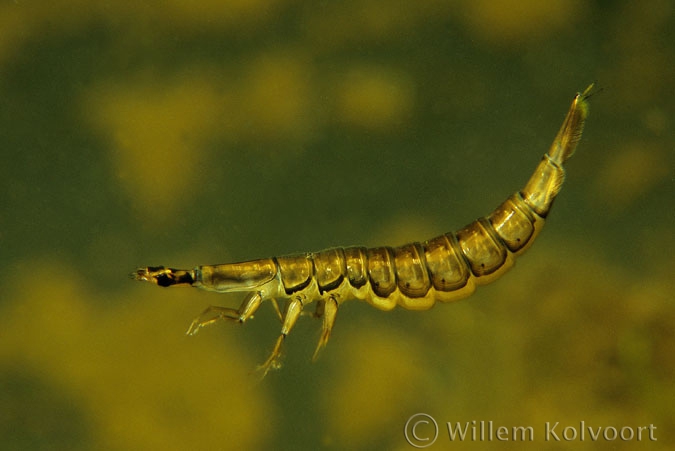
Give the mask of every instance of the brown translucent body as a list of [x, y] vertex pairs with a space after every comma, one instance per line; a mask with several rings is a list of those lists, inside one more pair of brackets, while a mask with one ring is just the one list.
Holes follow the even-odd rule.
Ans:
[[[222, 319], [244, 322], [252, 316], [264, 300], [271, 300], [282, 321], [282, 330], [270, 356], [261, 367], [264, 375], [270, 369], [278, 367], [282, 343], [306, 306], [316, 301], [315, 316], [323, 318], [323, 330], [315, 354], [327, 343], [340, 305], [350, 299], [363, 300], [382, 310], [390, 310], [398, 306], [412, 310], [430, 309], [437, 301], [448, 302], [468, 296], [480, 285], [493, 281], [513, 265], [514, 259], [531, 245], [538, 234], [565, 178], [563, 164], [574, 152], [581, 135], [588, 110], [587, 100], [592, 93], [592, 85], [582, 93], [576, 95], [561, 128], [548, 152], [543, 157], [523, 189], [512, 195], [487, 216], [477, 219], [456, 232], [447, 233], [420, 243], [416, 242], [396, 247], [350, 247], [228, 264], [199, 266], [191, 270], [179, 270], [160, 266], [139, 268], [131, 275], [133, 279], [148, 281], [161, 286], [193, 286], [217, 292], [249, 292], [239, 309], [211, 306], [192, 322], [188, 333], [192, 335], [201, 328]], [[283, 313], [276, 302], [285, 298], [286, 304]]]

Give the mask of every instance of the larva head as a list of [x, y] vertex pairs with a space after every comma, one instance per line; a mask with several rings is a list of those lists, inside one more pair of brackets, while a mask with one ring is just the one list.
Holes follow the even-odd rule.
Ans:
[[178, 270], [161, 266], [149, 267], [139, 268], [129, 275], [131, 278], [136, 280], [149, 282], [157, 284], [158, 286], [167, 287], [175, 285], [191, 285], [194, 281], [193, 275], [191, 271], [182, 270]]

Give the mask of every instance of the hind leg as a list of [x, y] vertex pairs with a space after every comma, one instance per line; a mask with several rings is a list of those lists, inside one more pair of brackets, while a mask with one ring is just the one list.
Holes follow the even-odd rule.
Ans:
[[331, 296], [321, 304], [322, 306], [321, 311], [317, 311], [317, 316], [322, 316], [323, 318], [322, 333], [314, 353], [312, 360], [316, 361], [320, 352], [326, 345], [331, 333], [335, 321], [338, 308], [338, 304], [335, 296]]

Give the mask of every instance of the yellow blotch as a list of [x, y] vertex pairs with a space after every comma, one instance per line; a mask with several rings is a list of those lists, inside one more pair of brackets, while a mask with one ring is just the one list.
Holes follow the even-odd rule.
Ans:
[[42, 38], [56, 31], [65, 30], [72, 28], [93, 19], [93, 14], [98, 8], [95, 3], [84, 0], [57, 0], [46, 2], [7, 1], [0, 5], [0, 66], [16, 52], [20, 51], [23, 41], [43, 34]]
[[556, 33], [562, 28], [569, 27], [580, 13], [583, 3], [576, 0], [552, 0], [548, 1], [532, 0], [469, 0], [464, 3], [465, 13], [464, 17], [471, 30], [482, 39], [498, 44], [506, 44]]
[[600, 169], [595, 188], [595, 196], [598, 203], [616, 212], [628, 208], [641, 197], [645, 196], [654, 185], [668, 175], [668, 165], [666, 153], [660, 147], [642, 142], [633, 142], [627, 144], [622, 148], [615, 151], [604, 167]]
[[[5, 324], [0, 340], [0, 362], [5, 366], [45, 377], [74, 401], [92, 426], [92, 442], [84, 447], [94, 449], [222, 449], [224, 443], [233, 449], [252, 449], [262, 445], [274, 432], [270, 427], [274, 413], [264, 387], [253, 383], [248, 374], [255, 364], [229, 335], [213, 337], [214, 330], [205, 331], [197, 337], [186, 337], [183, 332], [195, 312], [193, 293], [170, 292], [141, 286], [123, 298], [102, 298], [100, 290], [90, 288], [75, 270], [58, 262], [25, 262], [22, 267], [31, 269], [19, 276], [9, 291], [2, 314]], [[266, 427], [260, 428], [261, 418], [266, 419]], [[34, 405], [35, 412], [39, 412], [41, 405]]]
[[422, 2], [415, 2], [407, 0], [346, 0], [339, 2], [326, 2], [315, 8], [306, 8], [306, 15], [303, 21], [307, 44], [322, 52], [356, 43], [380, 43], [386, 41], [402, 39], [417, 27], [425, 27], [445, 20], [456, 12], [455, 2], [449, 2], [445, 0], [426, 0]]
[[642, 118], [642, 122], [647, 129], [653, 133], [658, 136], [663, 135], [668, 129], [670, 120], [667, 112], [660, 108], [656, 107], [650, 109], [646, 111]]
[[370, 67], [357, 67], [349, 71], [343, 79], [338, 82], [336, 95], [337, 99], [337, 112], [340, 119], [348, 124], [371, 129], [389, 129], [400, 125], [411, 112], [414, 105], [413, 87], [407, 77], [382, 68]]
[[419, 6], [409, 1], [366, 1], [329, 3], [311, 12], [306, 19], [304, 25], [308, 35], [308, 42], [312, 45], [322, 48], [330, 47], [356, 41], [360, 42], [387, 39], [414, 25], [415, 12], [420, 10]]
[[292, 51], [280, 52], [259, 55], [244, 71], [244, 79], [239, 92], [241, 107], [237, 112], [240, 117], [240, 133], [253, 140], [304, 139], [316, 123], [315, 111], [310, 100], [314, 97], [311, 65], [304, 61], [302, 55]]
[[13, 5], [4, 4], [0, 8], [0, 35], [0, 65], [2, 65], [6, 59], [10, 58], [18, 45], [22, 39], [22, 36], [26, 35], [34, 26], [32, 22], [24, 20], [19, 10]]
[[240, 28], [244, 27], [248, 28], [276, 19], [275, 10], [285, 4], [283, 0], [204, 0], [197, 2], [187, 2], [179, 0], [149, 0], [141, 2], [130, 0], [122, 0], [111, 2], [93, 2], [85, 0], [55, 0], [47, 2], [30, 2], [22, 1], [4, 2], [0, 7], [0, 63], [20, 47], [23, 41], [44, 32], [46, 26], [50, 32], [66, 30], [81, 27], [96, 21], [109, 21], [117, 25], [121, 24], [127, 27], [125, 33], [145, 33], [150, 29], [167, 31], [173, 35], [177, 32], [202, 32], [206, 29]]
[[168, 81], [150, 76], [147, 80], [115, 84], [105, 84], [89, 91], [84, 103], [84, 112], [98, 129], [110, 137], [111, 159], [117, 179], [133, 202], [140, 216], [151, 222], [161, 222], [180, 212], [181, 208], [192, 199], [195, 187], [203, 176], [202, 168], [208, 163], [205, 153], [205, 143], [217, 132], [222, 113], [222, 99], [212, 82], [206, 77], [187, 75]]
[[419, 393], [409, 387], [409, 382], [424, 378], [424, 370], [416, 361], [415, 347], [422, 344], [405, 340], [400, 333], [394, 333], [381, 326], [375, 331], [362, 331], [349, 337], [341, 343], [339, 361], [344, 363], [341, 371], [337, 372], [331, 383], [331, 389], [326, 391], [322, 400], [327, 439], [336, 438], [344, 445], [356, 445], [366, 443], [373, 438], [374, 431], [394, 431], [403, 427], [398, 422], [412, 408], [411, 404]]

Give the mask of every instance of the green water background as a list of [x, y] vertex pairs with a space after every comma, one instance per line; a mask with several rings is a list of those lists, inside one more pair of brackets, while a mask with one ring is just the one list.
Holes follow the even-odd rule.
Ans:
[[[0, 312], [0, 442], [8, 449], [410, 449], [403, 436], [406, 419], [419, 411], [433, 415], [442, 427], [434, 449], [451, 447], [444, 422], [494, 421], [496, 425], [534, 427], [534, 444], [474, 441], [474, 449], [624, 449], [673, 447], [675, 358], [673, 151], [674, 8], [669, 1], [440, 2], [366, 1], [323, 2], [275, 1], [102, 3], [63, 0], [42, 5], [17, 0], [0, 5], [0, 272]], [[280, 326], [267, 304], [245, 327], [222, 324], [191, 338], [182, 336], [192, 318], [210, 304], [237, 306], [242, 296], [162, 289], [129, 281], [126, 274], [137, 266], [162, 264], [179, 267], [244, 260], [343, 245], [396, 245], [457, 229], [491, 210], [524, 183], [555, 135], [574, 94], [594, 81], [603, 89], [591, 99], [591, 112], [579, 151], [569, 163], [567, 182], [537, 243], [506, 276], [457, 304], [437, 306], [427, 312], [381, 312], [355, 301], [343, 305], [330, 343], [316, 364], [309, 361], [319, 334], [319, 322], [304, 316], [288, 338], [284, 367], [258, 384], [249, 372], [267, 356]], [[591, 426], [634, 427], [655, 424], [658, 441], [545, 442], [545, 422], [578, 427], [580, 420]]]

